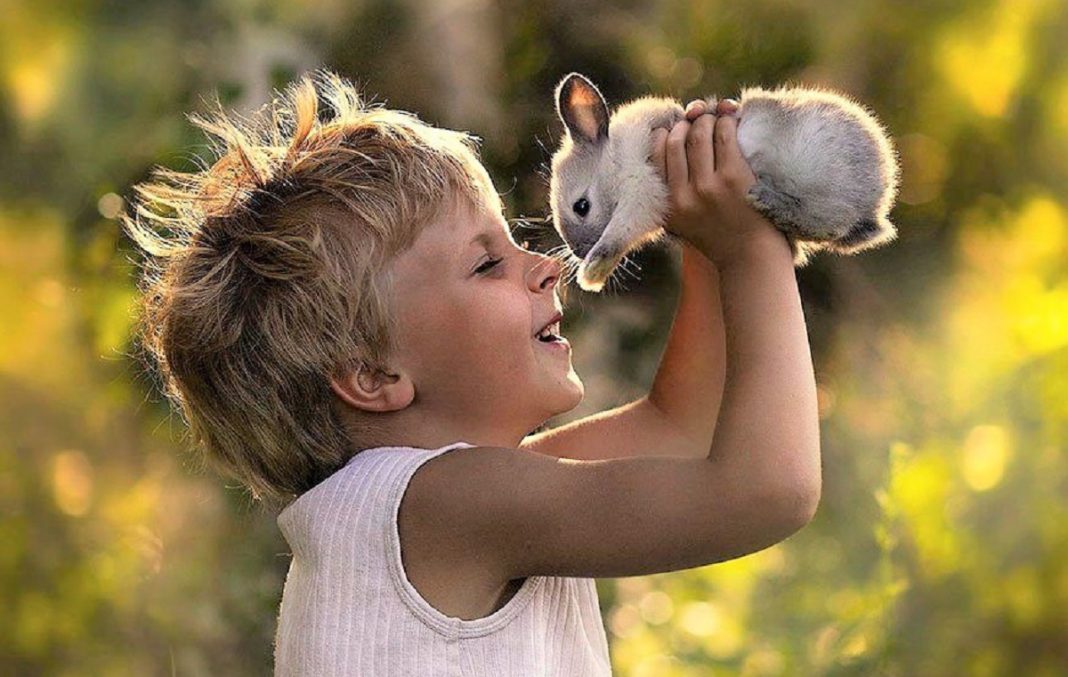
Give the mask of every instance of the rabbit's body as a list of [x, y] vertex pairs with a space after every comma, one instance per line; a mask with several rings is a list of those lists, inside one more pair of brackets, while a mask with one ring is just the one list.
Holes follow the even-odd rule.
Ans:
[[[896, 230], [887, 218], [896, 193], [899, 167], [889, 139], [875, 118], [847, 97], [818, 89], [784, 88], [772, 91], [751, 87], [744, 89], [739, 100], [737, 136], [739, 148], [757, 179], [746, 195], [751, 205], [785, 234], [794, 253], [795, 265], [805, 265], [810, 253], [824, 249], [845, 255], [873, 247], [894, 238]], [[684, 109], [677, 100], [647, 96], [622, 105], [608, 120], [607, 108], [593, 84], [573, 73], [558, 88], [558, 109], [569, 131], [552, 161], [551, 198], [555, 226], [575, 253], [584, 259], [578, 280], [584, 289], [599, 290], [625, 253], [662, 236], [667, 214], [667, 187], [649, 160], [652, 129], [669, 128], [684, 117]], [[583, 217], [575, 212], [580, 200], [587, 200], [588, 211]], [[714, 110], [718, 99], [709, 98], [709, 110]]]

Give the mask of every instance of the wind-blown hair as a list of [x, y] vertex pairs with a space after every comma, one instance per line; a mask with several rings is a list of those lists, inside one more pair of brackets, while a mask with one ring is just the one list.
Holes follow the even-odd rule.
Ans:
[[150, 368], [157, 367], [164, 392], [182, 416], [209, 467], [239, 481], [268, 507], [280, 508], [342, 467], [357, 451], [377, 444], [373, 422], [353, 430], [342, 421], [328, 377], [364, 368], [381, 369], [395, 349], [387, 262], [412, 245], [424, 226], [460, 198], [477, 207], [501, 211], [501, 201], [477, 155], [477, 140], [468, 134], [435, 128], [406, 113], [363, 103], [354, 85], [324, 68], [301, 78], [248, 119], [218, 108], [209, 118], [189, 113], [189, 121], [210, 134], [213, 161], [188, 174], [155, 166], [151, 180], [132, 187], [141, 199], [121, 219], [125, 231], [144, 250], [138, 338]]

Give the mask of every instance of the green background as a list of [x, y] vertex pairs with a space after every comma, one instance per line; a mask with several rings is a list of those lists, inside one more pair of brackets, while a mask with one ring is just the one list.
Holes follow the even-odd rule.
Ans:
[[[303, 71], [324, 65], [358, 81], [369, 98], [484, 138], [484, 157], [513, 217], [545, 217], [547, 164], [561, 129], [550, 101], [554, 84], [572, 69], [593, 77], [612, 104], [640, 94], [736, 96], [743, 85], [814, 84], [842, 91], [863, 102], [886, 124], [902, 157], [902, 190], [891, 216], [901, 236], [888, 247], [847, 258], [820, 255], [798, 274], [816, 366], [822, 427], [823, 499], [815, 521], [785, 542], [738, 560], [679, 572], [598, 582], [615, 671], [621, 675], [1055, 675], [1068, 665], [1068, 210], [1068, 10], [1058, 1], [658, 2], [301, 1], [0, 2], [0, 609], [0, 675], [248, 675], [268, 673], [278, 606], [289, 556], [272, 517], [251, 505], [243, 491], [198, 470], [182, 426], [135, 355], [131, 332], [138, 256], [115, 219], [154, 165], [192, 171], [208, 142], [185, 118], [216, 91], [225, 105], [250, 111]], [[550, 426], [632, 400], [647, 391], [666, 337], [678, 288], [678, 253], [658, 245], [641, 251], [601, 296], [571, 290], [566, 326], [587, 400]], [[561, 243], [547, 224], [516, 231], [546, 249]]]

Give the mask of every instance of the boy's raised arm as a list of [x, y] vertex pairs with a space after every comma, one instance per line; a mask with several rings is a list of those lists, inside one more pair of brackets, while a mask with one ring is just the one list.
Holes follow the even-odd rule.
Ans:
[[683, 241], [681, 287], [676, 311], [666, 345], [647, 398], [669, 425], [675, 427], [688, 443], [685, 456], [706, 457], [712, 441], [724, 390], [726, 356], [724, 327], [718, 269], [693, 245]]
[[820, 447], [816, 390], [806, 329], [789, 245], [781, 234], [773, 233], [749, 246], [732, 262], [721, 269], [720, 284], [726, 335], [726, 385], [709, 457], [720, 463], [745, 466], [752, 477], [776, 483], [787, 489], [796, 488], [802, 510], [814, 510], [821, 488]]
[[819, 429], [815, 381], [806, 329], [789, 242], [772, 224], [750, 207], [743, 196], [756, 179], [738, 148], [735, 117], [703, 115], [690, 125], [682, 121], [665, 137], [661, 131], [656, 142], [665, 150], [656, 156], [663, 164], [673, 202], [670, 229], [688, 240], [717, 265], [725, 331], [726, 371], [724, 391], [709, 457], [719, 463], [734, 466], [757, 482], [768, 482], [798, 494], [799, 500], [817, 502], [821, 486]]

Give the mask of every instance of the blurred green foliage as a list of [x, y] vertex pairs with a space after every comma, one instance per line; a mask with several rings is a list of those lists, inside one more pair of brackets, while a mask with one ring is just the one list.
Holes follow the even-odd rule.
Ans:
[[[243, 493], [196, 468], [180, 425], [134, 358], [130, 335], [136, 255], [114, 219], [153, 164], [190, 170], [206, 142], [183, 117], [216, 91], [225, 104], [252, 110], [292, 77], [322, 64], [362, 83], [369, 97], [484, 137], [484, 157], [514, 216], [546, 216], [546, 164], [559, 132], [550, 96], [561, 75], [578, 69], [595, 79], [613, 103], [645, 92], [678, 96], [735, 95], [743, 84], [819, 83], [864, 101], [888, 125], [901, 154], [904, 181], [893, 219], [901, 237], [888, 247], [853, 258], [821, 257], [798, 273], [817, 366], [824, 459], [824, 498], [814, 523], [779, 545], [731, 562], [661, 575], [598, 581], [615, 669], [620, 675], [1056, 675], [1068, 669], [1068, 186], [1068, 11], [1058, 0], [807, 2], [486, 2], [207, 0], [183, 2], [0, 1], [0, 413], [0, 675], [263, 674], [270, 669], [274, 623], [289, 556], [271, 516], [250, 507]], [[662, 247], [640, 252], [605, 295], [571, 294], [569, 328], [588, 399], [552, 425], [628, 401], [648, 389], [673, 313], [678, 262]], [[524, 236], [547, 248], [560, 242], [546, 225], [536, 225]]]

